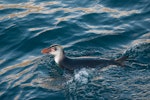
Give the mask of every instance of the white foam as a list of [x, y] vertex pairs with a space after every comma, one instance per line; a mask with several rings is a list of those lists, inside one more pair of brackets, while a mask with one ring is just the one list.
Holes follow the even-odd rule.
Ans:
[[88, 83], [88, 80], [90, 75], [89, 74], [89, 70], [84, 68], [76, 72], [75, 73], [74, 79], [77, 83], [78, 82], [82, 84], [84, 84]]

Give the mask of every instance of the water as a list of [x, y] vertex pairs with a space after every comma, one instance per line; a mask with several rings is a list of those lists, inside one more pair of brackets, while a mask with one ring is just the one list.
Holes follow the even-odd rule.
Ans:
[[[0, 100], [148, 100], [150, 97], [150, 27], [150, 4], [149, 0], [130, 0], [126, 1], [114, 0], [73, 0], [75, 1], [67, 0], [1, 0], [0, 3]], [[99, 56], [103, 58], [107, 58], [112, 59], [120, 57], [122, 55], [129, 55], [129, 60], [126, 64], [126, 67], [112, 66], [102, 69], [87, 69], [75, 70], [73, 75], [65, 73], [55, 64], [53, 58], [48, 55], [41, 55], [40, 50], [52, 44], [60, 44], [65, 47], [65, 51], [68, 56]]]

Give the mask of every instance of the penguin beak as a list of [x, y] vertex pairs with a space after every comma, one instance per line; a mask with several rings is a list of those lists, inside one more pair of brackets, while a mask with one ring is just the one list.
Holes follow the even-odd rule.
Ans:
[[55, 48], [49, 47], [47, 48], [45, 48], [41, 50], [41, 53], [44, 54], [48, 54], [48, 53], [56, 51], [53, 49]]
[[41, 50], [41, 53], [43, 54], [47, 54], [51, 51], [50, 50], [49, 48], [45, 48]]

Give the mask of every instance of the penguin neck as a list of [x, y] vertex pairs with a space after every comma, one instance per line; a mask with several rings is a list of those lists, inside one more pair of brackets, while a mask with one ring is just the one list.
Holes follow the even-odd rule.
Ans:
[[65, 54], [63, 50], [62, 52], [60, 52], [56, 55], [55, 55], [54, 59], [57, 64], [59, 65], [60, 62], [65, 58]]

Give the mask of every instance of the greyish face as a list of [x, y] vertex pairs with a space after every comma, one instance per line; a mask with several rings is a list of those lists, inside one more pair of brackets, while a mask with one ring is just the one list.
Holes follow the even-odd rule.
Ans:
[[63, 53], [63, 48], [59, 45], [53, 45], [47, 48], [44, 48], [41, 52], [41, 53], [46, 54], [50, 54], [54, 56], [55, 56], [61, 53], [62, 51]]

